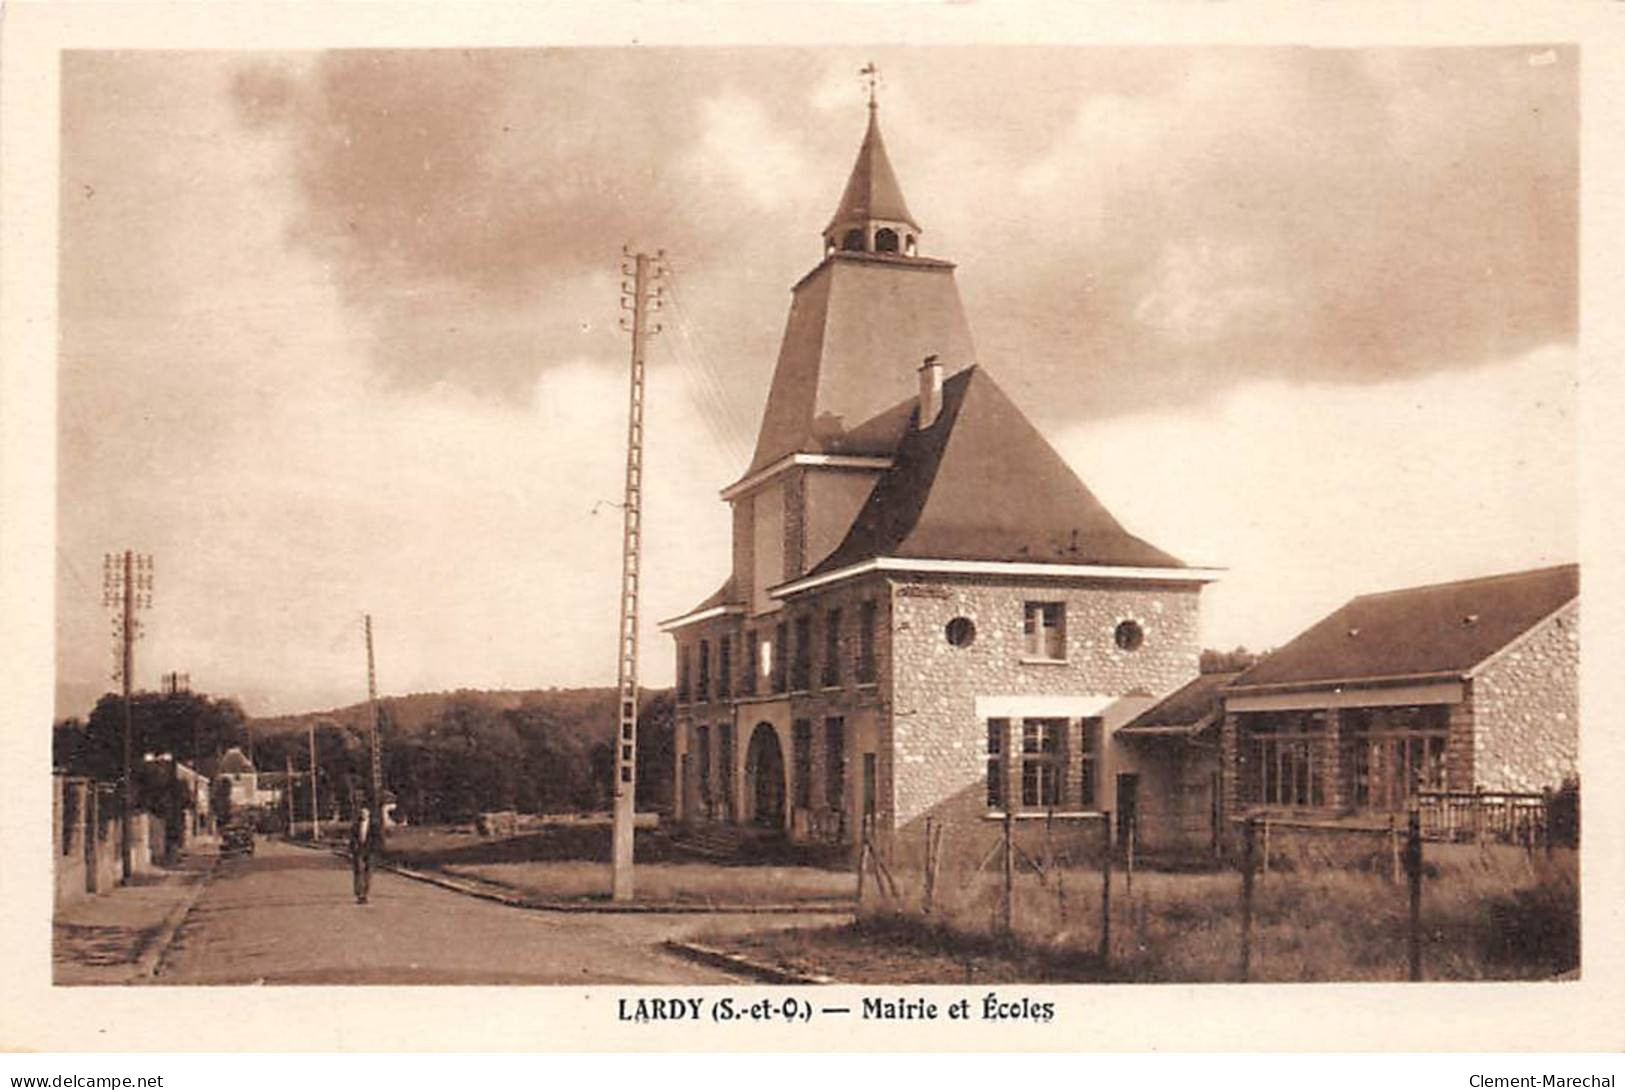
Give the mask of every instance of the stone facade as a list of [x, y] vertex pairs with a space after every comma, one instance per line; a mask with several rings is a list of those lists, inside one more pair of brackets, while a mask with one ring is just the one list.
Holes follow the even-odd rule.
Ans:
[[[1143, 773], [1142, 798], [1150, 810], [1179, 776], [1153, 753], [1112, 743], [1111, 731], [1160, 695], [1188, 679], [1198, 667], [1198, 585], [935, 576], [919, 579], [871, 574], [798, 595], [777, 613], [698, 622], [677, 632], [678, 653], [697, 663], [700, 640], [708, 642], [714, 676], [718, 642], [727, 633], [736, 639], [730, 699], [699, 689], [697, 672], [689, 700], [679, 704], [677, 754], [679, 817], [752, 821], [757, 815], [749, 743], [759, 725], [774, 731], [785, 770], [783, 826], [798, 837], [849, 840], [867, 817], [880, 834], [909, 827], [927, 816], [981, 827], [987, 819], [987, 708], [978, 701], [998, 701], [1011, 721], [1010, 749], [1004, 759], [1006, 799], [1020, 798], [1019, 731], [1023, 715], [1067, 720], [1061, 751], [1064, 809], [1079, 809], [1086, 728], [1095, 732], [1091, 809], [1110, 808], [1117, 772]], [[748, 691], [749, 656], [742, 649], [747, 631], [761, 639], [782, 627], [791, 639], [775, 651], [794, 663], [798, 629], [810, 638], [805, 687], [787, 666], [782, 692], [772, 687], [769, 670], [760, 670], [754, 695]], [[1025, 654], [1024, 611], [1027, 602], [1059, 602], [1065, 607], [1065, 659], [1036, 661]], [[1137, 621], [1145, 637], [1134, 651], [1118, 647], [1114, 633], [1124, 620]], [[962, 618], [975, 627], [973, 639], [959, 646], [947, 638], [948, 623]], [[872, 611], [872, 662], [866, 665], [861, 630], [866, 608]], [[832, 612], [839, 612], [832, 685], [827, 625]], [[695, 727], [708, 729], [707, 770], [701, 772]], [[720, 738], [724, 730], [733, 738], [731, 766], [724, 768]], [[832, 730], [844, 740], [844, 753], [830, 752]], [[730, 782], [736, 804], [730, 812], [721, 803]], [[709, 799], [700, 788], [702, 780], [713, 785]], [[1023, 712], [1027, 697], [1040, 702]]]
[[[875, 822], [889, 825], [891, 809], [891, 755], [883, 753], [881, 723], [890, 701], [890, 588], [883, 578], [849, 581], [771, 612], [751, 617], [729, 616], [691, 625], [676, 633], [679, 662], [685, 653], [693, 664], [702, 640], [715, 648], [724, 637], [734, 640], [728, 698], [719, 695], [715, 676], [710, 691], [700, 691], [696, 676], [687, 701], [678, 701], [676, 757], [678, 815], [685, 818], [751, 821], [757, 818], [749, 745], [758, 725], [773, 729], [785, 769], [783, 826], [799, 835], [832, 840], [862, 824], [864, 757], [875, 760]], [[810, 785], [798, 791], [796, 779], [796, 724], [806, 724], [810, 736]], [[797, 687], [790, 666], [797, 654], [795, 635], [803, 618], [810, 641], [807, 686]], [[835, 684], [826, 685], [827, 621], [832, 609], [840, 612], [835, 644]], [[778, 671], [759, 661], [753, 678], [750, 647], [771, 638], [775, 654], [785, 660]], [[867, 602], [873, 610], [872, 666], [864, 666], [859, 628]], [[724, 767], [720, 737], [725, 724], [734, 741], [731, 767]], [[844, 753], [833, 754], [827, 749], [833, 719], [845, 741]], [[701, 770], [696, 727], [708, 727], [707, 768]], [[729, 783], [735, 804], [730, 814], [723, 805]], [[832, 774], [842, 779], [835, 792], [828, 786]], [[699, 785], [713, 784], [709, 799]], [[789, 639], [776, 638], [781, 625]], [[721, 659], [713, 649], [713, 665]]]
[[[1328, 790], [1323, 811], [1348, 814], [1358, 809], [1353, 768], [1363, 738], [1352, 730], [1352, 715], [1380, 715], [1398, 705], [1415, 704], [1434, 709], [1435, 723], [1443, 725], [1442, 786], [1448, 792], [1537, 792], [1557, 787], [1577, 770], [1579, 637], [1577, 600], [1521, 635], [1456, 680], [1437, 680], [1411, 689], [1405, 699], [1384, 699], [1384, 688], [1336, 688], [1296, 694], [1294, 701], [1311, 708], [1317, 699], [1344, 704], [1327, 710], [1327, 742], [1321, 751]], [[1222, 811], [1228, 817], [1260, 809], [1250, 791], [1248, 716], [1273, 713], [1241, 712], [1228, 706], [1220, 734]]]
[[1473, 736], [1473, 780], [1475, 785], [1491, 791], [1536, 791], [1559, 786], [1565, 777], [1575, 775], [1578, 765], [1579, 606], [1576, 600], [1482, 667], [1471, 681], [1475, 728]]
[[[896, 821], [900, 827], [942, 810], [951, 798], [961, 818], [985, 814], [987, 718], [977, 710], [978, 697], [1143, 697], [1135, 710], [1192, 677], [1198, 667], [1198, 588], [1189, 585], [1071, 584], [1054, 581], [1015, 583], [982, 579], [951, 582], [901, 582], [894, 590], [895, 681]], [[1065, 606], [1065, 661], [1035, 661], [1025, 656], [1024, 607], [1026, 602], [1062, 602]], [[1061, 707], [1056, 714], [1068, 720], [1062, 799], [1078, 799], [1083, 718], [1094, 719], [1105, 709], [1081, 700], [1073, 712]], [[1110, 730], [1118, 724], [1104, 721], [1095, 778], [1096, 808], [1112, 807], [1112, 775], [1131, 758], [1110, 743]], [[1118, 648], [1113, 632], [1122, 620], [1137, 620], [1146, 636], [1134, 652]], [[962, 616], [976, 626], [970, 645], [956, 648], [946, 637], [948, 623]], [[1005, 766], [1013, 778], [1016, 762], [1006, 757]], [[1017, 700], [1013, 723], [1023, 717]], [[1015, 797], [1013, 779], [1006, 796]]]
[[[1073, 810], [1112, 804], [1115, 771], [1160, 759], [1110, 741], [1114, 727], [1197, 672], [1197, 600], [1205, 577], [1123, 530], [979, 367], [950, 262], [917, 256], [910, 231], [897, 247], [878, 242], [909, 217], [873, 215], [877, 192], [902, 208], [871, 107], [869, 127], [823, 259], [796, 286], [753, 457], [745, 476], [722, 493], [733, 506], [732, 584], [724, 605], [671, 620], [681, 678], [677, 712], [675, 808], [679, 818], [777, 824], [795, 836], [849, 843], [863, 826], [887, 836], [932, 814], [961, 813], [979, 828], [988, 826], [988, 720], [1008, 719], [1005, 800], [1020, 794], [1017, 749], [1024, 718], [1056, 743], [1025, 766]], [[1042, 660], [1026, 654], [1024, 605], [1029, 601], [1065, 607], [1064, 648]], [[730, 685], [715, 684], [722, 641], [732, 641]], [[957, 619], [975, 638], [947, 639], [946, 626]], [[702, 640], [713, 684], [699, 683]], [[878, 252], [846, 246], [848, 228]], [[1157, 771], [1165, 781], [1176, 774], [1164, 755]], [[757, 649], [770, 642], [772, 659], [758, 663]], [[967, 560], [979, 574], [943, 568]]]

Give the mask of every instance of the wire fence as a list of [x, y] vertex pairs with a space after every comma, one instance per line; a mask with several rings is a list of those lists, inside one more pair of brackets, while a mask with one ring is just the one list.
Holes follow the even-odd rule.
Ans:
[[[1257, 816], [1233, 820], [1224, 828], [1224, 857], [1188, 855], [1171, 867], [1169, 854], [1147, 851], [1137, 818], [1114, 821], [1111, 813], [1000, 815], [977, 822], [926, 820], [884, 841], [864, 829], [855, 873], [859, 916], [913, 917], [951, 946], [956, 937], [996, 942], [1041, 955], [1056, 955], [1084, 979], [1195, 980], [1402, 980], [1479, 978], [1505, 972], [1537, 975], [1578, 964], [1575, 852], [1553, 839], [1527, 836], [1528, 822], [1508, 826], [1508, 836], [1466, 840], [1431, 832], [1425, 806], [1386, 819], [1356, 824]], [[1534, 913], [1525, 923], [1508, 922], [1517, 912]]]

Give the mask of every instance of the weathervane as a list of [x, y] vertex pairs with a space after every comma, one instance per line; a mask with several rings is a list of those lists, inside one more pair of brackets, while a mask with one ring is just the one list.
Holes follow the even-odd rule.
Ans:
[[876, 88], [879, 77], [878, 68], [871, 60], [859, 71], [859, 75], [867, 81], [868, 106], [871, 111], [876, 108]]

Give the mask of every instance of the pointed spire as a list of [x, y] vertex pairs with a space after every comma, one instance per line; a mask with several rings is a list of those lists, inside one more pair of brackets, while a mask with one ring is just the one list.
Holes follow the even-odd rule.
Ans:
[[867, 129], [840, 203], [829, 225], [828, 231], [843, 225], [861, 226], [865, 221], [883, 220], [907, 225], [919, 231], [919, 226], [908, 210], [885, 148], [878, 123], [878, 111], [871, 87]]
[[868, 122], [866, 132], [840, 202], [824, 233], [825, 253], [836, 251], [882, 253], [913, 257], [917, 254], [917, 238], [921, 229], [908, 210], [884, 146], [879, 127], [876, 94], [878, 71], [872, 62], [859, 71], [867, 83]]

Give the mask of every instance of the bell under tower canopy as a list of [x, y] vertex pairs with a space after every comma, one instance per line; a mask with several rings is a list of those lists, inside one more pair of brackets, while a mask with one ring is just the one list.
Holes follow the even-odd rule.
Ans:
[[920, 228], [908, 210], [884, 146], [877, 120], [877, 107], [871, 96], [867, 129], [838, 207], [824, 233], [825, 254], [836, 251], [898, 254], [916, 257]]

